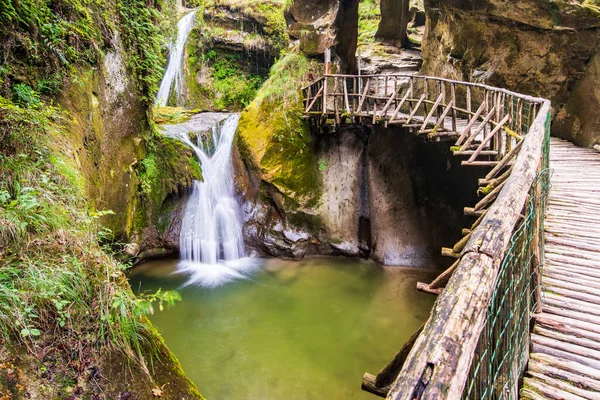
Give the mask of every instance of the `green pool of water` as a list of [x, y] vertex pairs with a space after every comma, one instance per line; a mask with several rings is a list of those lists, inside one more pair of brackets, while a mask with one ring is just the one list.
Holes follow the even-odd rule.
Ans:
[[191, 286], [180, 288], [187, 278], [174, 273], [177, 260], [165, 260], [148, 263], [134, 269], [129, 279], [134, 291], [154, 291], [158, 289], [179, 289], [184, 301], [164, 311], [155, 313], [150, 318], [162, 334], [168, 346], [178, 357], [188, 375], [208, 399], [247, 400], [372, 399], [376, 397], [360, 390], [363, 372], [375, 373], [389, 361], [393, 355], [427, 318], [435, 297], [414, 290], [417, 280], [431, 280], [436, 273], [403, 268], [383, 268], [371, 262], [352, 259], [315, 258], [297, 262], [277, 260], [269, 260], [247, 280], [237, 280], [220, 287], [209, 289]]

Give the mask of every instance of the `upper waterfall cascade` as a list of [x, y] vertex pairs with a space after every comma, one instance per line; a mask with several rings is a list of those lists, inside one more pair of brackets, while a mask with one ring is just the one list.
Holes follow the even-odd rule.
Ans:
[[184, 82], [183, 67], [183, 59], [185, 51], [185, 46], [190, 32], [194, 26], [196, 10], [192, 10], [181, 18], [177, 25], [177, 38], [175, 42], [170, 45], [170, 50], [169, 59], [165, 73], [160, 85], [155, 101], [155, 105], [160, 106], [165, 106], [168, 102], [172, 87], [175, 92], [177, 101], [180, 102], [183, 97]]

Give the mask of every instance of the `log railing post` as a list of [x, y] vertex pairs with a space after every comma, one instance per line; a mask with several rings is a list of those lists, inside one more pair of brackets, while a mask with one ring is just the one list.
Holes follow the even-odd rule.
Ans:
[[467, 102], [466, 107], [467, 105], [467, 110], [470, 114], [472, 111], [472, 100], [471, 87], [469, 86], [467, 86]]
[[327, 106], [328, 86], [328, 77], [326, 76], [324, 77], [323, 88], [323, 108], [322, 112], [325, 116], [327, 113]]

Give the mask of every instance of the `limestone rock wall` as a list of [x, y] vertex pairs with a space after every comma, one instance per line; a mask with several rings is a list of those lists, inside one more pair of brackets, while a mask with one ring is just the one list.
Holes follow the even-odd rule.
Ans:
[[135, 85], [124, 64], [122, 55], [124, 51], [119, 42], [115, 42], [98, 69], [89, 67], [82, 70], [77, 83], [70, 83], [59, 99], [62, 106], [71, 112], [73, 120], [69, 129], [72, 133], [71, 142], [67, 149], [80, 167], [86, 180], [86, 191], [92, 205], [99, 210], [112, 210], [114, 214], [105, 216], [103, 223], [119, 236], [131, 231], [139, 181], [133, 167], [144, 157], [146, 150], [143, 134], [150, 130], [145, 118], [146, 110], [135, 89]]
[[432, 261], [439, 252], [432, 244], [429, 232], [426, 225], [426, 215], [419, 207], [411, 176], [417, 168], [415, 157], [416, 146], [412, 145], [406, 146], [407, 141], [393, 129], [381, 129], [375, 131], [369, 141], [368, 156], [368, 183], [370, 206], [372, 243], [373, 241], [372, 256], [375, 261], [385, 265], [420, 266], [432, 265]]
[[425, 2], [428, 16], [425, 36], [423, 42], [423, 66], [422, 73], [486, 83], [533, 95], [551, 98], [557, 116], [553, 126], [553, 134], [569, 139], [582, 146], [592, 146], [600, 142], [596, 121], [600, 120], [598, 96], [593, 90], [600, 80], [596, 61], [600, 43], [600, 8], [586, 1], [557, 1], [455, 0], [446, 1], [430, 0]]
[[406, 32], [410, 17], [409, 8], [409, 0], [381, 0], [381, 18], [376, 35], [377, 39], [386, 43], [399, 47], [405, 47], [407, 40], [407, 32]]
[[358, 35], [358, 0], [295, 0], [285, 13], [288, 26], [288, 32], [292, 40], [298, 42], [300, 50], [304, 53], [313, 57], [322, 56], [329, 47], [333, 49], [333, 59], [340, 72], [351, 73], [357, 71], [357, 62], [355, 57]]
[[453, 244], [460, 238], [460, 229], [463, 225], [462, 208], [475, 202], [477, 176], [460, 166], [451, 155], [447, 144], [424, 143], [421, 138], [398, 129], [386, 129], [379, 127], [372, 131], [364, 126], [349, 127], [316, 136], [312, 145], [322, 182], [318, 202], [298, 208], [285, 201], [277, 189], [260, 178], [260, 174], [249, 173], [243, 163], [236, 163], [236, 174], [239, 188], [246, 205], [246, 236], [249, 249], [259, 255], [299, 258], [310, 255], [340, 255], [369, 257], [382, 264], [421, 267], [436, 267], [442, 262], [439, 255], [441, 247]]

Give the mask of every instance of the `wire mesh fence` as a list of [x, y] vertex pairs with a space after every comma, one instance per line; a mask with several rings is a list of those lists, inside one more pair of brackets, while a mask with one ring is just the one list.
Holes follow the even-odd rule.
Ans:
[[544, 253], [544, 220], [550, 181], [549, 156], [549, 141], [550, 121], [549, 116], [546, 122], [546, 131], [544, 149], [539, 173], [530, 190], [528, 200], [524, 208], [522, 220], [511, 237], [510, 244], [501, 264], [493, 296], [490, 302], [483, 331], [480, 336], [477, 349], [463, 394], [463, 399], [517, 399], [519, 383], [528, 359], [530, 335], [530, 323], [532, 314], [540, 302], [540, 279]]

